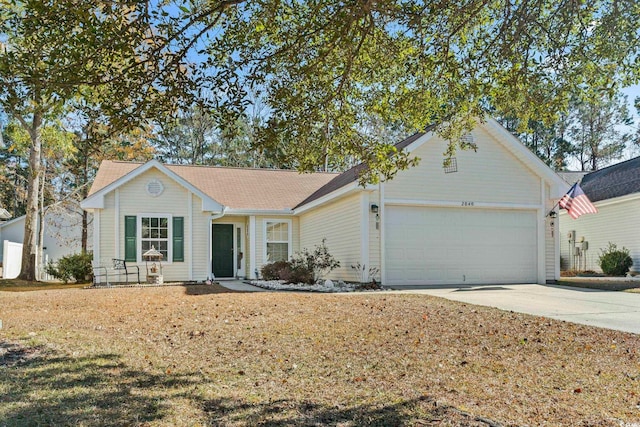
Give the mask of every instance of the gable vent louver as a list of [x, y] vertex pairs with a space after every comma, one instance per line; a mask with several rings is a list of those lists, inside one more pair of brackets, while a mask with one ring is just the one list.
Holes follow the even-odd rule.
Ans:
[[461, 144], [464, 145], [470, 145], [474, 144], [474, 138], [472, 133], [467, 133], [463, 135], [462, 135], [460, 139]]
[[153, 197], [157, 197], [161, 195], [164, 189], [163, 185], [160, 181], [156, 179], [153, 179], [148, 182], [146, 186], [146, 190], [149, 195]]

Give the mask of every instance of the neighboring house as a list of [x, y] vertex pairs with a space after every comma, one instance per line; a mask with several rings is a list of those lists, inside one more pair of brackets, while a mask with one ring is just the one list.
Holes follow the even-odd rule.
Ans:
[[[50, 210], [45, 214], [42, 257], [43, 263], [51, 262], [55, 262], [60, 258], [64, 256], [80, 252], [81, 250], [81, 233], [80, 213], [65, 209], [59, 208], [55, 210]], [[0, 222], [0, 261], [4, 256], [3, 251], [4, 245], [2, 244], [5, 240], [22, 244], [24, 239], [24, 235], [25, 215], [11, 220]], [[88, 249], [91, 250], [92, 240], [91, 234], [92, 230], [89, 230]]]
[[164, 280], [203, 280], [208, 277], [255, 277], [265, 263], [286, 258], [304, 248], [312, 249], [325, 239], [330, 252], [342, 265], [330, 275], [333, 279], [356, 280], [360, 275], [350, 267], [358, 263], [380, 270], [375, 279], [389, 285], [510, 283], [545, 283], [559, 278], [559, 239], [546, 215], [569, 186], [498, 123], [491, 120], [474, 128], [471, 136], [478, 147], [478, 151], [459, 151], [454, 163], [444, 170], [443, 155], [447, 142], [432, 132], [416, 134], [395, 145], [422, 159], [419, 166], [400, 172], [392, 181], [361, 187], [357, 181], [360, 165], [342, 174], [317, 173], [301, 174], [294, 171], [165, 165], [153, 160], [143, 164], [107, 161], [102, 163], [89, 195], [80, 206], [94, 213], [94, 260], [100, 264], [109, 264], [112, 258], [121, 258], [144, 267], [141, 254], [153, 245], [165, 255]]
[[583, 176], [580, 185], [584, 192], [598, 209], [598, 214], [584, 215], [575, 220], [571, 219], [563, 209], [560, 212], [561, 254], [562, 269], [572, 269], [601, 271], [598, 262], [600, 250], [606, 248], [609, 242], [616, 244], [619, 248], [623, 246], [630, 250], [634, 263], [631, 270], [640, 271], [640, 228], [638, 224], [640, 217], [640, 157], [589, 173]]

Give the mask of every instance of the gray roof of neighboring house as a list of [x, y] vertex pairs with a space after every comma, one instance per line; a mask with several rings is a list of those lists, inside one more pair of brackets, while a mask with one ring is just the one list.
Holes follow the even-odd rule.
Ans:
[[639, 157], [589, 173], [583, 177], [580, 186], [592, 202], [614, 198], [640, 192], [640, 157]]
[[590, 172], [582, 171], [559, 171], [561, 172], [557, 172], [557, 173], [563, 180], [569, 184], [573, 185], [575, 183], [581, 181], [582, 178]]
[[[365, 163], [361, 163], [337, 176], [309, 196], [297, 205], [296, 208], [305, 205], [345, 186], [358, 180], [362, 172], [366, 169], [367, 165]], [[435, 126], [429, 126], [426, 130], [426, 132], [418, 132], [399, 142], [393, 145], [400, 151], [401, 151], [414, 142]]]

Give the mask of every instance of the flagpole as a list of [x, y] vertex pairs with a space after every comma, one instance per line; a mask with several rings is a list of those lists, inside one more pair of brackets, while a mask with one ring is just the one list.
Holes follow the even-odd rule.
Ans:
[[546, 215], [545, 218], [551, 216], [553, 215], [551, 214], [555, 214], [555, 209], [559, 204], [560, 200], [559, 200]]
[[[551, 216], [553, 212], [554, 213], [555, 213], [555, 209], [559, 204], [562, 199], [562, 196], [556, 203], [553, 207], [547, 214], [545, 217], [545, 218]], [[570, 187], [570, 188], [565, 195], [571, 193], [571, 192], [576, 185], [579, 183], [577, 182]]]

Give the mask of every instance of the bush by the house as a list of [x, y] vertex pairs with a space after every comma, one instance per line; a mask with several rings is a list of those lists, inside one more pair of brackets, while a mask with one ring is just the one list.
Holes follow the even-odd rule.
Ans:
[[264, 280], [287, 280], [290, 275], [291, 271], [291, 267], [289, 261], [277, 261], [272, 263], [266, 264], [261, 268], [261, 275]]
[[292, 273], [299, 274], [299, 283], [304, 283], [313, 284], [318, 280], [334, 269], [339, 267], [340, 263], [329, 253], [326, 244], [326, 239], [323, 239], [321, 245], [316, 245], [313, 251], [310, 251], [306, 248], [299, 252], [293, 255], [290, 262]]
[[45, 269], [47, 274], [48, 274], [59, 280], [62, 280], [65, 284], [72, 280], [76, 282], [90, 281], [92, 274], [92, 261], [93, 257], [92, 253], [78, 253], [60, 258], [56, 264], [49, 263]]
[[605, 249], [601, 249], [601, 254], [599, 257], [599, 264], [603, 272], [608, 275], [617, 276], [624, 276], [629, 270], [633, 263], [629, 250], [624, 247], [622, 249], [618, 249], [616, 244], [609, 242], [609, 246]]
[[295, 269], [289, 261], [279, 261], [264, 265], [261, 269], [261, 276], [263, 280], [281, 280], [290, 283], [313, 283], [313, 273], [305, 267], [301, 265], [297, 265]]

